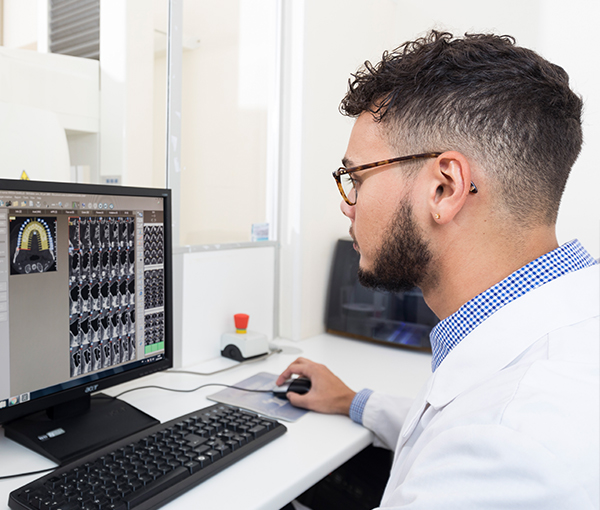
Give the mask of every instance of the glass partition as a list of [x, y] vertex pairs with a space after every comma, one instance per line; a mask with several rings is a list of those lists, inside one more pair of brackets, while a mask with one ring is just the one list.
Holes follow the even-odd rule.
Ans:
[[[105, 0], [0, 0], [1, 27], [0, 40], [0, 112], [4, 121], [0, 127], [0, 177], [154, 187], [167, 186], [167, 93], [178, 99], [180, 105], [171, 120], [179, 127], [169, 142], [179, 150], [176, 164], [172, 166], [175, 216], [179, 229], [175, 244], [186, 245], [245, 242], [254, 239], [274, 239], [279, 137], [279, 0], [130, 0], [126, 2]], [[182, 71], [175, 81], [168, 82], [169, 8], [175, 3], [180, 20], [174, 20], [181, 38], [181, 50], [172, 55]]]
[[[278, 0], [183, 0], [181, 128], [181, 167], [173, 169], [180, 172], [180, 244], [188, 245], [243, 242], [252, 240], [252, 226], [255, 225], [256, 238], [274, 238], [274, 208], [277, 180], [279, 82]], [[270, 236], [265, 228], [259, 233], [258, 224], [269, 224]]]
[[165, 187], [165, 149], [166, 85], [164, 21], [167, 15], [168, 0], [153, 0], [149, 10], [147, 0], [130, 0], [123, 2], [92, 0], [1, 0], [0, 5], [0, 105], [3, 121], [0, 143], [3, 159], [0, 163], [0, 177]]

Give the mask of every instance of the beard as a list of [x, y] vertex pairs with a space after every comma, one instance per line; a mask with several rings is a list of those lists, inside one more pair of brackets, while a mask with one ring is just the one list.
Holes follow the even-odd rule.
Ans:
[[386, 229], [382, 246], [376, 256], [372, 270], [358, 269], [358, 279], [363, 286], [393, 292], [404, 292], [421, 285], [425, 279], [434, 279], [434, 275], [430, 274], [430, 267], [433, 256], [428, 243], [424, 238], [418, 225], [414, 219], [411, 205], [404, 198], [390, 226]]

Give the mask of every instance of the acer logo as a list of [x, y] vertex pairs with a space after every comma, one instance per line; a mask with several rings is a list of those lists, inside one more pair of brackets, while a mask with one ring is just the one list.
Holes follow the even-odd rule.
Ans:
[[94, 391], [98, 389], [98, 384], [90, 386], [89, 386], [85, 388], [84, 392], [87, 393], [95, 392]]

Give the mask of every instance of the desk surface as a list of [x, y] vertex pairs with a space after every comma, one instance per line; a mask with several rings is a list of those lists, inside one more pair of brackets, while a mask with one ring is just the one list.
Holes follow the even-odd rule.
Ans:
[[[370, 432], [344, 416], [309, 413], [294, 423], [286, 423], [288, 431], [285, 435], [250, 455], [163, 507], [167, 510], [197, 508], [200, 501], [205, 508], [234, 509], [279, 509], [370, 444], [372, 437]], [[104, 392], [113, 395], [130, 388], [151, 384], [186, 389], [210, 382], [233, 384], [261, 371], [280, 373], [299, 355], [325, 364], [349, 386], [357, 391], [365, 387], [401, 396], [415, 396], [431, 372], [430, 355], [329, 335], [321, 335], [301, 342], [276, 341], [283, 351], [264, 361], [247, 364], [213, 376], [198, 376], [164, 372], [113, 388]], [[121, 398], [163, 422], [212, 404], [206, 397], [219, 389], [209, 387], [193, 393], [175, 393], [152, 389], [145, 389], [125, 395]], [[55, 466], [52, 462], [5, 438], [4, 431], [0, 428], [0, 475], [38, 470]], [[7, 508], [8, 496], [11, 491], [40, 476], [36, 475], [0, 481], [0, 508]], [[208, 372], [233, 364], [230, 360], [219, 358], [185, 369]]]

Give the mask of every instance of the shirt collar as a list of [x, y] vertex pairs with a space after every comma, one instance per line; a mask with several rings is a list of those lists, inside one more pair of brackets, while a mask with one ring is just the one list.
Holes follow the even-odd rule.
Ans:
[[508, 303], [522, 296], [531, 290], [570, 272], [597, 264], [597, 262], [576, 239], [550, 252], [543, 255], [519, 269], [500, 282], [475, 297], [463, 305], [454, 313], [437, 324], [431, 332], [430, 339], [432, 350], [432, 369], [434, 372], [444, 359], [453, 348], [480, 324]]

